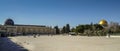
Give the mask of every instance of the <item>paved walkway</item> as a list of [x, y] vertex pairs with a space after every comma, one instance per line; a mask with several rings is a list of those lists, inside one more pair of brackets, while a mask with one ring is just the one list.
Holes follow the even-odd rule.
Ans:
[[[101, 36], [97, 37], [99, 36], [86, 37], [88, 36], [60, 36], [62, 35], [58, 36], [60, 35], [56, 36], [58, 35], [54, 36], [54, 35], [52, 36], [40, 36], [35, 38], [32, 36], [24, 36], [10, 37], [11, 39], [12, 40], [16, 42], [18, 42], [22, 44], [23, 44], [26, 49], [30, 49], [32, 51], [119, 51], [120, 49], [120, 38], [118, 37], [112, 37], [108, 38]], [[27, 42], [27, 46], [26, 44]]]
[[0, 51], [27, 51], [27, 50], [20, 46], [14, 43], [8, 38], [4, 37], [0, 37]]

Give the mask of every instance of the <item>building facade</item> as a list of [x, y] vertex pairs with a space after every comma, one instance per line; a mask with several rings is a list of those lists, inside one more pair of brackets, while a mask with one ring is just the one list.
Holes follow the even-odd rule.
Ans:
[[2, 35], [2, 33], [7, 34], [11, 34], [9, 35], [14, 34], [55, 34], [56, 32], [56, 30], [54, 28], [40, 25], [24, 25], [18, 24], [14, 24], [14, 21], [11, 19], [7, 19], [4, 24], [5, 25], [0, 25], [0, 31]]

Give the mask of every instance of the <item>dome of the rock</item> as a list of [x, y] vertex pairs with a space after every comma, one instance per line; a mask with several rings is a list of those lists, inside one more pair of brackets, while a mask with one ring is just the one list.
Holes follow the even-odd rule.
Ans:
[[108, 24], [106, 20], [100, 20], [99, 24], [103, 26], [107, 26]]

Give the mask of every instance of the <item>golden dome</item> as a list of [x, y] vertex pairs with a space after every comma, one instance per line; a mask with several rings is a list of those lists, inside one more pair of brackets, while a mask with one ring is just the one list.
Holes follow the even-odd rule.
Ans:
[[108, 24], [106, 20], [102, 20], [98, 23], [103, 26], [107, 26], [107, 24]]

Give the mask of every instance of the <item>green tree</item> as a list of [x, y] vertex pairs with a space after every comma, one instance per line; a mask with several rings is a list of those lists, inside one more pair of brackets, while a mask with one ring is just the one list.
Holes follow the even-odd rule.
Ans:
[[62, 31], [62, 33], [65, 33], [66, 32], [66, 28], [67, 27], [63, 26]]
[[76, 28], [75, 32], [78, 33], [83, 33], [84, 31], [84, 25], [78, 25], [80, 26], [76, 26]]
[[56, 34], [59, 34], [60, 32], [59, 28], [58, 27], [58, 26], [53, 27], [56, 29]]
[[68, 24], [66, 24], [66, 33], [69, 33], [70, 31], [70, 25]]
[[95, 30], [102, 30], [104, 28], [102, 26], [98, 24], [94, 24]]
[[75, 32], [75, 28], [73, 28], [72, 27], [71, 32]]

